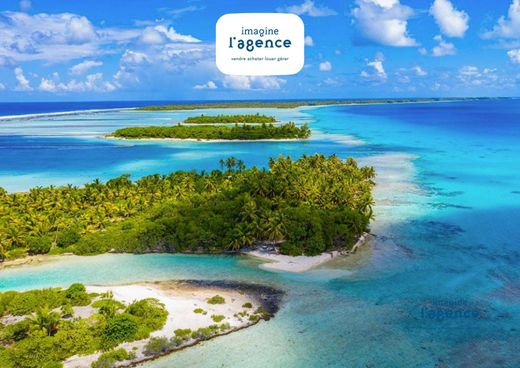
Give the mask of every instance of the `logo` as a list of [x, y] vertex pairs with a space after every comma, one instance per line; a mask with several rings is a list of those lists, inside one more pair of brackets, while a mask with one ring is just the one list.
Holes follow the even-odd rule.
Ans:
[[216, 25], [216, 63], [219, 70], [225, 74], [234, 75], [251, 75], [255, 76], [286, 75], [296, 74], [301, 70], [304, 64], [304, 24], [300, 17], [294, 14], [274, 13], [242, 13], [238, 14], [226, 14], [219, 18]]

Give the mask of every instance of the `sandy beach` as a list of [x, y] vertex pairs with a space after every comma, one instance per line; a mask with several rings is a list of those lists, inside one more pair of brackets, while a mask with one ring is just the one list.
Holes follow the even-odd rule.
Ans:
[[344, 256], [356, 252], [358, 248], [362, 246], [369, 239], [370, 235], [365, 232], [358, 240], [351, 250], [347, 252], [334, 250], [335, 251], [325, 252], [316, 256], [291, 256], [279, 254], [277, 250], [272, 247], [262, 247], [254, 249], [242, 251], [241, 253], [245, 255], [261, 259], [267, 262], [259, 265], [260, 268], [272, 271], [279, 271], [297, 273], [306, 272], [314, 268], [332, 260], [339, 256]]
[[167, 142], [189, 142], [212, 143], [235, 142], [242, 142], [240, 143], [249, 142], [278, 142], [301, 141], [305, 141], [311, 138], [295, 138], [273, 139], [253, 139], [249, 140], [237, 139], [203, 139], [187, 138], [183, 139], [179, 138], [127, 138], [108, 136], [100, 136], [97, 138], [102, 138], [106, 139], [128, 141], [141, 141], [148, 142], [146, 141]]
[[[263, 304], [255, 293], [231, 284], [227, 287], [212, 286], [201, 281], [199, 285], [193, 282], [162, 281], [112, 286], [87, 286], [87, 292], [100, 293], [112, 292], [113, 298], [127, 305], [134, 301], [153, 297], [163, 303], [168, 313], [167, 320], [163, 328], [152, 333], [150, 337], [162, 337], [171, 338], [175, 336], [174, 331], [178, 329], [189, 329], [193, 331], [216, 324], [211, 316], [223, 316], [221, 323], [229, 323], [229, 328], [217, 334], [213, 337], [227, 334], [256, 324], [260, 320], [250, 320], [248, 316]], [[144, 355], [144, 349], [149, 339], [145, 339], [121, 344], [116, 348], [123, 348], [136, 354], [134, 359], [120, 362], [117, 366], [131, 366], [143, 361], [153, 359], [158, 356], [148, 356]], [[64, 368], [78, 368], [88, 367], [100, 357], [101, 351], [90, 355], [71, 357], [64, 362]], [[216, 295], [221, 295], [225, 300], [224, 304], [208, 304], [208, 299]], [[202, 341], [195, 339], [190, 339], [172, 351], [186, 348]], [[203, 313], [194, 313], [197, 308], [203, 309]], [[250, 308], [243, 307], [247, 303], [252, 303]]]

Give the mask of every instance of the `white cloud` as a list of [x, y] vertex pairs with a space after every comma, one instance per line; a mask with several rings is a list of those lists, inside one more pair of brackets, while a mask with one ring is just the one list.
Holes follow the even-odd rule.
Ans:
[[70, 80], [68, 83], [56, 82], [51, 79], [42, 78], [38, 89], [43, 92], [56, 93], [66, 93], [71, 92], [75, 93], [90, 92], [111, 92], [117, 89], [117, 85], [113, 83], [103, 80], [103, 73], [96, 73], [94, 74], [88, 75], [84, 81], [78, 81], [74, 79]]
[[154, 45], [160, 42], [165, 46], [170, 44], [198, 42], [199, 40], [191, 36], [177, 33], [173, 28], [162, 25], [144, 28], [124, 28], [95, 27], [85, 16], [69, 13], [50, 14], [42, 13], [32, 15], [21, 12], [0, 11], [0, 55], [4, 58], [17, 62], [34, 61], [60, 62], [83, 58], [91, 58], [110, 53], [117, 52], [131, 44], [136, 44], [142, 39], [150, 41], [146, 45]]
[[305, 45], [308, 46], [314, 46], [314, 44], [313, 40], [311, 36], [306, 36], [304, 40]]
[[479, 86], [486, 85], [491, 86], [495, 85], [499, 78], [496, 72], [496, 69], [486, 68], [482, 70], [475, 66], [468, 65], [461, 68], [460, 67], [457, 78], [465, 85], [468, 86]]
[[16, 91], [32, 91], [33, 89], [30, 85], [29, 81], [28, 81], [24, 75], [23, 70], [21, 67], [16, 67], [14, 70], [16, 80], [17, 78], [18, 83], [15, 88]]
[[433, 48], [432, 51], [432, 55], [436, 57], [446, 56], [451, 55], [455, 55], [456, 53], [456, 49], [454, 44], [452, 43], [447, 42], [443, 40], [442, 36], [438, 35], [434, 37], [434, 40], [438, 42], [438, 45]]
[[507, 17], [501, 16], [496, 24], [491, 31], [485, 32], [482, 36], [487, 39], [496, 38], [500, 38], [513, 39], [520, 38], [520, 0], [513, 0], [509, 8]]
[[307, 15], [313, 17], [319, 17], [335, 15], [338, 13], [332, 9], [328, 8], [324, 6], [315, 5], [314, 0], [305, 0], [302, 4], [298, 5], [287, 6], [285, 7], [279, 8], [276, 10], [280, 12], [284, 12], [293, 13], [299, 15]]
[[387, 79], [387, 75], [385, 71], [383, 63], [384, 61], [384, 56], [382, 53], [378, 53], [373, 61], [367, 60], [366, 63], [367, 66], [372, 68], [372, 71], [363, 70], [360, 74], [361, 77], [378, 81], [384, 81]]
[[226, 75], [222, 82], [225, 87], [230, 89], [245, 90], [276, 90], [280, 89], [286, 82], [286, 80], [276, 77], [247, 76], [242, 76]]
[[463, 37], [468, 28], [469, 17], [466, 12], [455, 9], [449, 0], [435, 0], [430, 9], [430, 14], [433, 16], [441, 31], [445, 36], [452, 37]]
[[32, 6], [31, 1], [27, 0], [21, 0], [19, 3], [20, 8], [22, 11], [26, 11], [30, 10]]
[[322, 71], [331, 71], [332, 69], [332, 64], [328, 61], [324, 61], [326, 62], [321, 62], [319, 65], [319, 70]]
[[422, 47], [418, 49], [419, 54], [423, 55], [427, 55], [428, 52], [427, 52], [426, 48]]
[[0, 81], [0, 91], [4, 91], [6, 88], [6, 86], [2, 83]]
[[215, 82], [211, 80], [204, 84], [195, 85], [194, 88], [195, 89], [201, 90], [208, 89], [217, 89], [217, 86]]
[[168, 28], [163, 25], [159, 25], [154, 27], [146, 27], [140, 39], [142, 43], [149, 44], [163, 44], [171, 42], [191, 42], [193, 43], [200, 42], [200, 40], [190, 35], [184, 35], [177, 33], [173, 27]]
[[379, 44], [390, 46], [404, 47], [409, 46], [417, 46], [417, 41], [408, 35], [407, 26], [407, 20], [413, 15], [413, 11], [410, 7], [400, 4], [399, 0], [357, 0], [357, 7], [352, 11], [352, 15], [356, 22], [362, 39]]
[[426, 76], [427, 74], [427, 72], [419, 66], [416, 66], [412, 68], [412, 69], [418, 77], [419, 76]]
[[133, 51], [131, 50], [126, 50], [124, 54], [122, 56], [120, 62], [123, 65], [127, 66], [132, 66], [149, 63], [150, 61], [148, 57], [145, 53]]
[[83, 74], [88, 70], [92, 68], [102, 66], [104, 62], [91, 60], [87, 60], [73, 66], [69, 70], [71, 74], [75, 75], [79, 75]]
[[509, 50], [507, 53], [507, 54], [511, 61], [512, 62], [516, 64], [520, 64], [520, 49], [515, 49], [513, 50]]

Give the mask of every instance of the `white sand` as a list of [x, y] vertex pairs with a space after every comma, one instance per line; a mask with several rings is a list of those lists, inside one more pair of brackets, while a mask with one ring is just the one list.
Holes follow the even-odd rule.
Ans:
[[[291, 256], [279, 254], [276, 250], [270, 249], [255, 249], [253, 250], [247, 250], [242, 252], [243, 254], [268, 261], [268, 263], [262, 263], [259, 267], [266, 270], [299, 273], [306, 272], [335, 258], [343, 254], [349, 253], [336, 251], [326, 252], [316, 256]], [[350, 252], [352, 253], [365, 243], [368, 235], [364, 233], [358, 240]]]
[[[87, 292], [104, 293], [110, 290], [113, 294], [113, 298], [127, 305], [134, 301], [149, 298], [155, 298], [165, 305], [168, 315], [167, 321], [162, 329], [152, 333], [151, 337], [173, 337], [175, 329], [190, 329], [194, 331], [202, 327], [206, 327], [216, 323], [211, 319], [211, 315], [222, 315], [226, 317], [221, 323], [229, 323], [232, 329], [237, 329], [253, 324], [246, 318], [240, 319], [233, 316], [237, 313], [243, 311], [242, 305], [247, 302], [253, 303], [253, 308], [249, 309], [251, 313], [260, 305], [248, 296], [232, 290], [223, 290], [178, 286], [173, 283], [160, 282], [156, 283], [149, 283], [114, 286], [87, 286]], [[100, 352], [86, 356], [73, 356], [64, 362], [64, 368], [88, 367], [99, 357]], [[136, 361], [142, 361], [150, 358], [143, 355], [142, 351], [148, 339], [127, 343], [120, 344], [117, 348], [124, 348], [128, 351], [134, 351], [136, 355]], [[225, 304], [208, 304], [207, 299], [217, 294], [225, 298]], [[195, 308], [202, 308], [208, 314], [198, 314], [193, 312]]]

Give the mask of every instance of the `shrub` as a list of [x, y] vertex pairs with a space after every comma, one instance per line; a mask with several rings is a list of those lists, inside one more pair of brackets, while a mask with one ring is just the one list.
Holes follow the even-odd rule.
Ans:
[[79, 232], [76, 228], [68, 228], [59, 233], [56, 240], [56, 244], [61, 248], [65, 248], [76, 243], [80, 240], [81, 236]]
[[225, 316], [221, 315], [212, 315], [211, 317], [214, 322], [217, 323], [218, 323], [225, 319]]
[[197, 314], [207, 314], [207, 312], [201, 308], [195, 308], [193, 312]]
[[218, 295], [215, 295], [207, 300], [207, 303], [210, 304], [225, 304], [225, 300], [222, 296]]
[[253, 307], [252, 304], [253, 303], [247, 302], [243, 304], [242, 307], [245, 308], [251, 308]]
[[135, 358], [135, 354], [130, 352], [130, 353], [124, 349], [120, 348], [122, 349], [118, 349], [103, 353], [96, 361], [91, 364], [91, 368], [109, 368], [113, 367], [115, 363], [121, 361], [125, 360], [129, 360]]
[[284, 242], [280, 247], [280, 253], [285, 255], [294, 256], [301, 256], [303, 253], [303, 248], [291, 242]]
[[157, 355], [168, 351], [172, 349], [172, 345], [169, 340], [165, 337], [151, 337], [145, 346], [143, 351], [144, 355], [149, 356]]
[[84, 306], [90, 304], [91, 299], [89, 295], [87, 294], [86, 289], [84, 285], [79, 283], [75, 283], [70, 285], [68, 289], [65, 290], [65, 297], [70, 300], [71, 304], [77, 306]]
[[43, 254], [48, 253], [51, 248], [52, 244], [52, 240], [50, 237], [46, 236], [43, 236], [39, 237], [35, 237], [28, 240], [27, 246], [30, 254]]
[[7, 344], [22, 340], [27, 337], [31, 326], [30, 322], [27, 318], [16, 323], [5, 326], [1, 332], [0, 337], [0, 341]]
[[190, 335], [192, 334], [192, 330], [190, 329], [176, 329], [174, 332], [175, 336], [180, 338], [184, 340], [189, 339]]
[[109, 319], [104, 329], [101, 340], [101, 346], [106, 350], [118, 345], [120, 343], [126, 341], [132, 341], [135, 337], [138, 331], [138, 325], [135, 317], [127, 313], [122, 313], [114, 316], [113, 318]]

